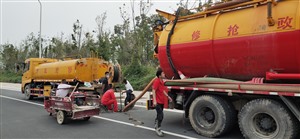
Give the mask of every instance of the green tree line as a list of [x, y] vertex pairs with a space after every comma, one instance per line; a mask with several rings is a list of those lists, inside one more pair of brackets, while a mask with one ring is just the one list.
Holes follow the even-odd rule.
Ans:
[[[72, 56], [79, 57], [90, 57], [92, 53], [99, 57], [103, 58], [105, 60], [113, 63], [117, 63], [121, 65], [124, 77], [129, 79], [137, 89], [142, 89], [147, 81], [154, 77], [155, 68], [158, 64], [157, 60], [153, 58], [153, 44], [152, 23], [156, 20], [162, 18], [157, 15], [148, 15], [148, 11], [150, 10], [152, 4], [146, 2], [140, 1], [139, 7], [140, 11], [133, 14], [128, 13], [124, 10], [127, 5], [119, 8], [120, 13], [123, 23], [115, 25], [113, 31], [105, 31], [107, 14], [105, 12], [94, 18], [97, 25], [96, 29], [91, 32], [87, 32], [83, 30], [84, 26], [78, 19], [72, 24], [73, 30], [71, 34], [63, 34], [59, 37], [42, 37], [42, 56], [45, 58], [60, 58]], [[2, 81], [21, 82], [21, 77], [8, 80], [2, 78], [10, 78], [5, 75], [11, 76], [15, 70], [16, 64], [24, 62], [27, 58], [38, 57], [39, 55], [39, 42], [38, 40], [39, 36], [31, 32], [19, 45], [15, 45], [8, 43], [0, 45], [1, 71], [1, 75], [3, 75], [0, 79]], [[70, 39], [64, 39], [64, 35], [68, 35]], [[22, 74], [16, 74], [16, 76], [20, 76]]]
[[[91, 32], [87, 32], [83, 30], [84, 26], [79, 20], [74, 21], [73, 26], [73, 32], [70, 34], [66, 34], [62, 33], [60, 37], [42, 37], [42, 56], [45, 58], [60, 58], [72, 56], [83, 57], [90, 57], [92, 53], [105, 60], [113, 63], [117, 63], [121, 65], [124, 77], [127, 78], [136, 89], [143, 89], [152, 78], [155, 77], [155, 71], [158, 64], [157, 59], [153, 58], [153, 36], [152, 27], [155, 20], [163, 20], [163, 18], [156, 14], [150, 15], [148, 13], [153, 3], [140, 0], [139, 5], [139, 11], [134, 11], [134, 0], [132, 0], [131, 5], [127, 5], [123, 4], [123, 7], [119, 7], [120, 17], [124, 23], [115, 25], [113, 31], [105, 31], [106, 23], [107, 13], [105, 12], [95, 17], [96, 29]], [[18, 45], [15, 45], [8, 43], [0, 45], [0, 58], [1, 76], [0, 81], [17, 82], [21, 82], [21, 73], [14, 74], [14, 72], [16, 65], [25, 61], [25, 59], [39, 56], [39, 44], [38, 35], [31, 33]], [[181, 0], [178, 4], [178, 6], [187, 8], [188, 1], [185, 2]], [[129, 12], [125, 10], [127, 6], [131, 6], [131, 11]], [[65, 39], [64, 36], [69, 36], [69, 39]], [[200, 0], [198, 6], [202, 6]]]

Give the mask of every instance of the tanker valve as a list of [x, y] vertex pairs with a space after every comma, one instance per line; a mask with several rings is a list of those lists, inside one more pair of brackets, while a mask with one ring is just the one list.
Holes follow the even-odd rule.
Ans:
[[268, 17], [268, 25], [270, 26], [274, 26], [275, 24], [275, 22], [273, 18], [272, 17]]

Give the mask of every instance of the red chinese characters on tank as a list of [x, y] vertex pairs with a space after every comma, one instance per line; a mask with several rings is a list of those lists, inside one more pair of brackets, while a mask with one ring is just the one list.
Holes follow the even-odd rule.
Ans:
[[198, 30], [196, 31], [194, 31], [192, 35], [192, 39], [193, 41], [199, 39], [200, 37], [200, 31]]
[[291, 23], [293, 19], [293, 18], [288, 16], [286, 17], [278, 18], [278, 25], [277, 29], [282, 29], [291, 28], [292, 27]]
[[231, 25], [228, 27], [228, 31], [226, 32], [228, 32], [227, 36], [233, 36], [238, 35], [238, 33], [239, 25], [238, 27], [235, 23], [235, 25]]
[[72, 67], [68, 67], [68, 73], [71, 73], [72, 71]]
[[59, 68], [57, 66], [55, 69], [55, 73], [59, 74], [57, 73], [59, 73]]

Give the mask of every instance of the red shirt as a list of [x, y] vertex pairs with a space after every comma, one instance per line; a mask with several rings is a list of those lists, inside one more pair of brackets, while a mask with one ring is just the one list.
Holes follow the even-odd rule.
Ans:
[[168, 90], [167, 89], [164, 85], [162, 80], [158, 78], [156, 78], [154, 82], [152, 87], [155, 91], [156, 95], [156, 102], [159, 104], [164, 104], [166, 99], [167, 99], [167, 98], [163, 92], [164, 91]]
[[107, 90], [104, 94], [101, 99], [101, 103], [104, 103], [110, 101], [108, 100], [116, 99], [116, 98], [114, 94], [114, 90], [112, 89], [108, 89], [110, 90]]

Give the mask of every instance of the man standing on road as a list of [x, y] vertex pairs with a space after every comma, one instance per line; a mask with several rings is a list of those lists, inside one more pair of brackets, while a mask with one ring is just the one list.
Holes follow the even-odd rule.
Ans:
[[164, 86], [163, 81], [164, 77], [165, 79], [165, 75], [163, 71], [159, 68], [156, 73], [157, 78], [155, 80], [152, 87], [153, 101], [153, 106], [155, 107], [157, 114], [157, 116], [155, 120], [155, 130], [158, 136], [163, 136], [163, 132], [161, 130], [161, 124], [164, 116], [163, 112], [165, 100], [168, 99], [172, 102], [171, 96], [170, 98], [167, 93], [167, 88]]

